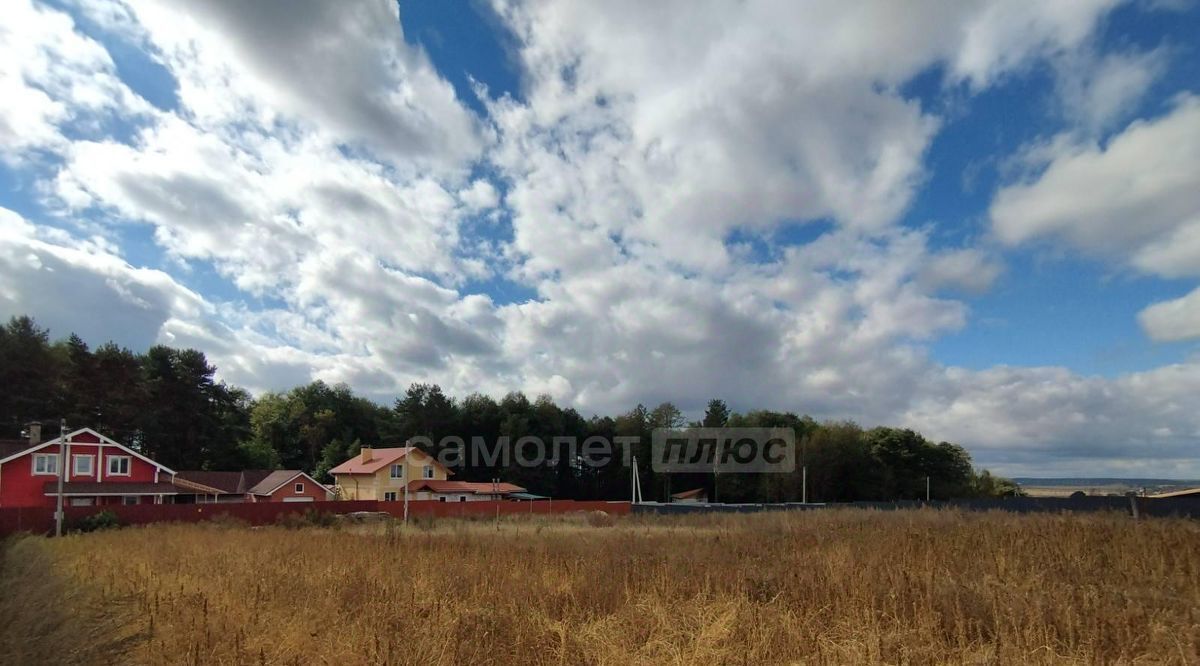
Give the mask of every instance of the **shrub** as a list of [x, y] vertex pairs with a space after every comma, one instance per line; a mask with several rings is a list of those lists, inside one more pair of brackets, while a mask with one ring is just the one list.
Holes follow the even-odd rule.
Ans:
[[276, 523], [281, 526], [291, 529], [297, 529], [307, 527], [331, 527], [338, 524], [337, 517], [333, 514], [326, 512], [322, 512], [315, 509], [308, 509], [301, 513], [287, 513], [282, 515], [277, 518]]
[[235, 517], [228, 513], [220, 513], [207, 520], [204, 524], [211, 527], [229, 529], [239, 529], [248, 527], [249, 523], [243, 519]]
[[84, 533], [119, 527], [120, 523], [119, 517], [113, 512], [109, 510], [104, 510], [99, 512], [74, 521], [67, 527], [69, 531], [83, 532]]

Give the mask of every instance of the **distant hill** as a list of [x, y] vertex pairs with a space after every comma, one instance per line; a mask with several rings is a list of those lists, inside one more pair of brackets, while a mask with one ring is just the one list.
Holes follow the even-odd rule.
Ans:
[[1060, 478], [1034, 478], [1026, 477], [1014, 479], [1026, 494], [1033, 497], [1067, 497], [1078, 490], [1090, 496], [1122, 495], [1132, 492], [1152, 494], [1200, 486], [1200, 481], [1175, 479], [1137, 478], [1118, 478], [1112, 477], [1096, 478], [1082, 477]]
[[1200, 480], [1173, 479], [1131, 478], [1088, 477], [1046, 478], [1018, 477], [1013, 480], [1020, 484], [1046, 487], [1053, 486], [1191, 486], [1200, 485]]

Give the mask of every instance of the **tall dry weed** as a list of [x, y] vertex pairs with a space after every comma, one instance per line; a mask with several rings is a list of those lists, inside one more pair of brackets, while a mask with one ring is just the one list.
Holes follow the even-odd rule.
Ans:
[[[45, 609], [70, 607], [78, 624], [114, 612], [130, 624], [122, 635], [134, 640], [126, 661], [150, 664], [513, 664], [661, 664], [1200, 663], [1200, 529], [1183, 520], [1134, 521], [1118, 515], [1028, 516], [927, 511], [880, 512], [844, 510], [793, 514], [630, 518], [600, 529], [588, 518], [444, 522], [417, 530], [383, 526], [336, 530], [163, 525], [45, 541], [25, 540], [7, 554], [6, 563], [33, 561], [42, 575], [5, 567], [0, 618], [15, 618], [29, 643], [76, 641]], [[8, 602], [10, 589], [56, 602], [24, 607]], [[75, 663], [103, 663], [103, 657], [79, 647]]]

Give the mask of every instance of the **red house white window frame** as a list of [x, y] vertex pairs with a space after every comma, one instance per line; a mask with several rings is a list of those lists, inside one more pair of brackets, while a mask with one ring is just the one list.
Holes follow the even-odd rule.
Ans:
[[[58, 459], [59, 457], [57, 453], [35, 453], [32, 457], [32, 475], [58, 476]], [[41, 463], [41, 468], [39, 471], [39, 463]]]
[[[90, 454], [72, 454], [72, 474], [76, 476], [93, 476], [95, 473], [95, 456]], [[80, 470], [80, 462], [87, 462], [87, 470]]]
[[132, 456], [108, 456], [106, 459], [106, 476], [131, 476]]

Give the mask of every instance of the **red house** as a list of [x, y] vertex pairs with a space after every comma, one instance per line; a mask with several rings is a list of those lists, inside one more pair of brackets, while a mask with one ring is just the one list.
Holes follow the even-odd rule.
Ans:
[[331, 491], [301, 470], [245, 470], [241, 471], [178, 471], [173, 480], [178, 489], [177, 503], [248, 502], [302, 502], [325, 501], [330, 499]]
[[66, 435], [66, 445], [61, 444], [62, 437], [40, 443], [40, 427], [35, 424], [30, 427], [30, 440], [0, 442], [0, 507], [55, 506], [60, 467], [64, 447], [68, 458], [63, 490], [65, 506], [98, 506], [118, 504], [160, 503], [171, 502], [178, 490], [172, 483], [173, 471], [119, 443], [88, 428], [82, 428]]

